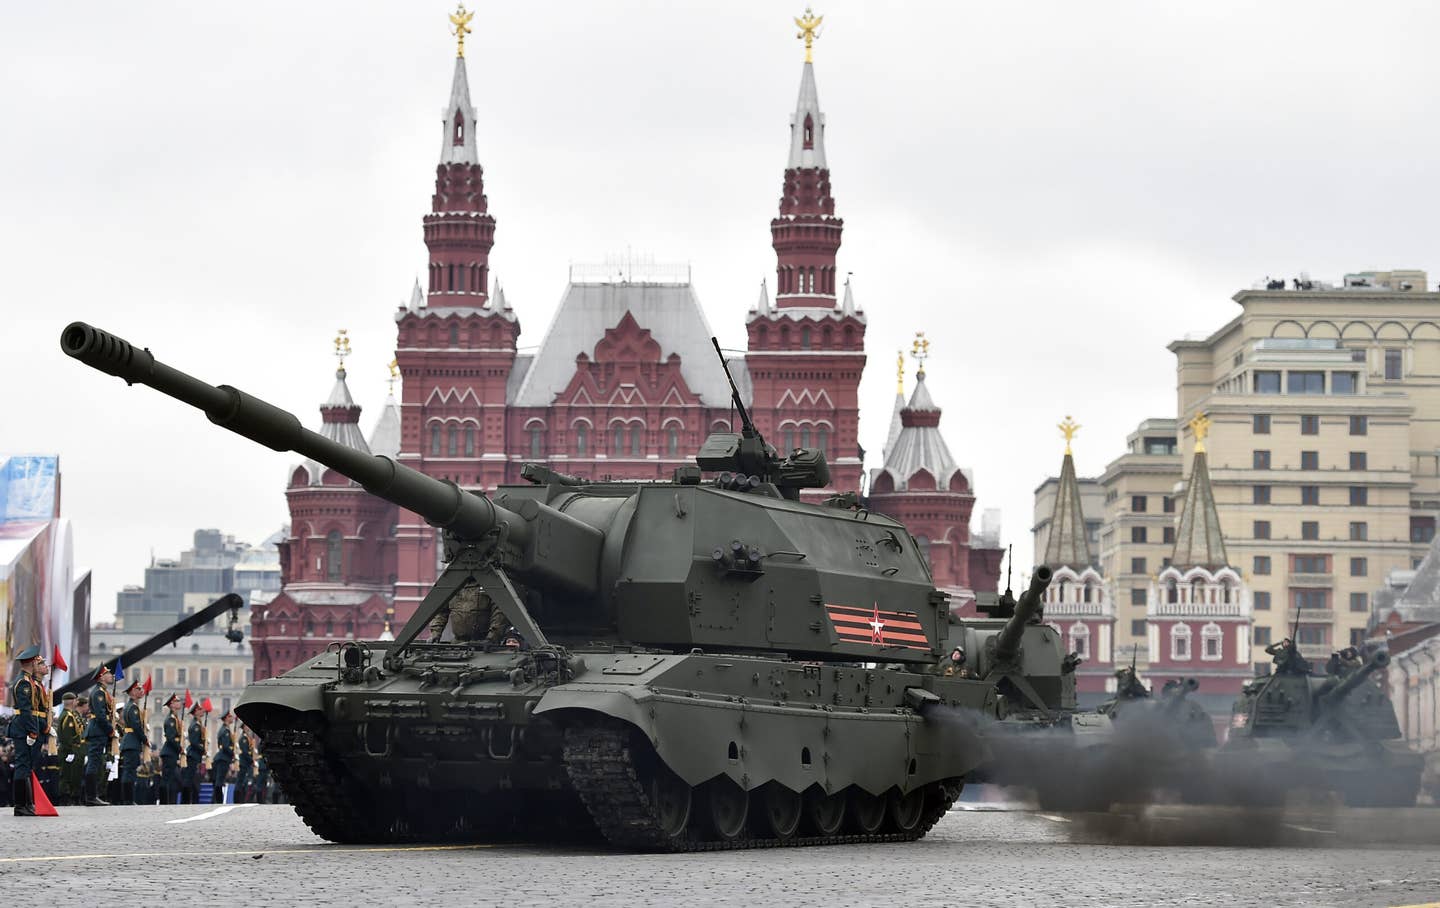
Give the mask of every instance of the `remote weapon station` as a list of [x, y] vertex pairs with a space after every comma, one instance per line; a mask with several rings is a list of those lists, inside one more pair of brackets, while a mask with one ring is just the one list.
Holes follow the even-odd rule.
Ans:
[[[781, 457], [763, 440], [735, 392], [741, 432], [712, 434], [670, 482], [586, 481], [528, 463], [521, 472], [528, 484], [500, 487], [492, 498], [336, 443], [302, 427], [296, 417], [230, 386], [211, 386], [163, 364], [148, 352], [81, 322], [62, 332], [63, 352], [99, 370], [158, 390], [203, 411], [211, 422], [279, 451], [293, 451], [330, 467], [442, 530], [445, 569], [393, 641], [337, 643], [284, 675], [249, 686], [236, 712], [263, 737], [271, 765], [298, 813], [320, 835], [338, 842], [555, 837], [567, 829], [592, 829], [618, 847], [666, 851], [765, 845], [917, 840], [948, 810], [966, 774], [984, 760], [984, 744], [965, 723], [950, 720], [955, 706], [1000, 713], [994, 681], [940, 675], [948, 629], [947, 597], [935, 588], [925, 561], [906, 527], [837, 495], [822, 505], [801, 500], [801, 490], [825, 487], [830, 475], [822, 452], [800, 448]], [[997, 658], [1010, 656], [1013, 633], [998, 643]]]

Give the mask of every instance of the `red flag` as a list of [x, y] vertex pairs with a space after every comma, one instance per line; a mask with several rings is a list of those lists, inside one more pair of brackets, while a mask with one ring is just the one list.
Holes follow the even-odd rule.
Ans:
[[189, 689], [186, 689], [183, 703], [184, 709], [189, 710], [192, 706], [194, 702], [193, 698]]
[[53, 657], [51, 661], [52, 666], [62, 671], [68, 671], [68, 665], [62, 655], [57, 643], [54, 648]]
[[37, 776], [32, 774], [32, 788], [33, 806], [36, 816], [57, 817], [58, 813], [46, 794]]
[[147, 677], [143, 685], [143, 693], [146, 697], [151, 693], [153, 686], [153, 677]]
[[213, 712], [213, 707], [210, 698], [207, 697], [202, 700], [202, 709], [207, 712]]

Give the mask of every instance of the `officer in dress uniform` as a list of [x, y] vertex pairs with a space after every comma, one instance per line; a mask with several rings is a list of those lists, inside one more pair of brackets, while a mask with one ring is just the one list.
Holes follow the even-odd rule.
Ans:
[[81, 796], [84, 762], [84, 728], [86, 720], [81, 712], [81, 698], [69, 691], [62, 698], [63, 709], [58, 724], [58, 753], [60, 761], [60, 800], [62, 804], [77, 804], [81, 802]]
[[129, 700], [123, 708], [121, 722], [123, 737], [120, 747], [120, 803], [125, 804], [136, 804], [138, 773], [142, 752], [149, 746], [147, 730], [143, 721], [140, 703], [144, 696], [144, 689], [137, 677], [126, 690]]
[[221, 717], [221, 727], [217, 735], [217, 747], [212, 766], [212, 803], [223, 804], [225, 800], [225, 790], [231, 765], [234, 761], [235, 753], [232, 726], [234, 719], [233, 712], [228, 711]]
[[238, 732], [239, 737], [237, 774], [234, 799], [236, 803], [246, 803], [249, 799], [248, 792], [251, 782], [254, 765], [250, 733], [245, 729], [241, 728]]
[[96, 684], [89, 696], [90, 718], [85, 731], [87, 754], [84, 770], [83, 789], [84, 805], [89, 806], [110, 806], [98, 794], [108, 780], [107, 761], [112, 742], [115, 738], [113, 697], [106, 687], [114, 682], [113, 670], [108, 666], [102, 665], [96, 675]]
[[203, 719], [204, 711], [203, 705], [197, 702], [190, 710], [192, 719], [187, 731], [186, 766], [182, 773], [182, 782], [184, 790], [184, 803], [194, 804], [198, 803], [199, 789], [202, 778], [202, 770], [207, 754], [207, 745]]
[[38, 676], [38, 666], [41, 662], [39, 645], [34, 645], [21, 651], [17, 658], [21, 666], [21, 674], [12, 687], [10, 701], [16, 711], [9, 724], [9, 733], [14, 745], [14, 759], [12, 789], [15, 816], [34, 816], [33, 775], [39, 750], [43, 743], [48, 726], [45, 693]]
[[160, 786], [162, 804], [175, 804], [182, 790], [180, 763], [182, 752], [181, 740], [183, 703], [178, 695], [172, 694], [164, 703], [168, 711], [163, 724], [163, 741], [160, 753], [161, 765]]

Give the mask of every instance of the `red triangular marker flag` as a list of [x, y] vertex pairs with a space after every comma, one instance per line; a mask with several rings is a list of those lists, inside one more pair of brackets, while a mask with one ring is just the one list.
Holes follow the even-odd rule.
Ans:
[[33, 805], [36, 816], [57, 817], [58, 813], [48, 798], [37, 776], [32, 774]]
[[151, 693], [153, 686], [153, 676], [147, 676], [143, 686], [143, 693], [146, 697]]
[[206, 697], [202, 702], [202, 708], [207, 712], [213, 712], [213, 707], [211, 703], [210, 698]]
[[188, 710], [193, 706], [194, 702], [193, 698], [189, 689], [186, 689], [183, 703], [184, 709]]
[[51, 661], [53, 667], [57, 668], [62, 671], [68, 671], [68, 665], [63, 657], [57, 643], [54, 648], [53, 657]]

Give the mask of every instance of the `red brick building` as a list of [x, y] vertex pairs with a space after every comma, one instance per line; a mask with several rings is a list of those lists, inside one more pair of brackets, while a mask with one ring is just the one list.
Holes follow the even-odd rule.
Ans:
[[[539, 461], [578, 476], [663, 479], [691, 458], [709, 432], [732, 426], [730, 390], [710, 343], [711, 331], [686, 269], [572, 269], [560, 307], [534, 353], [518, 352], [521, 322], [491, 271], [497, 220], [488, 208], [465, 62], [456, 58], [430, 212], [422, 220], [429, 261], [427, 277], [395, 315], [402, 398], [367, 442], [357, 430], [358, 414], [341, 377], [323, 410], [323, 431], [355, 447], [392, 455], [407, 466], [480, 492], [518, 479], [522, 462]], [[865, 362], [866, 317], [836, 265], [844, 221], [837, 217], [825, 147], [825, 128], [812, 63], [804, 63], [777, 214], [770, 222], [776, 259], [775, 298], [762, 281], [758, 303], [746, 313], [747, 351], [730, 365], [741, 393], [763, 435], [778, 448], [818, 447], [828, 456], [834, 489], [861, 489], [858, 389]], [[295, 469], [288, 494], [293, 534], [284, 547], [285, 592], [253, 619], [258, 677], [281, 672], [333, 640], [374, 635], [410, 615], [440, 571], [438, 532], [414, 514], [376, 501], [338, 475], [307, 465]], [[931, 550], [937, 585], [958, 591], [993, 588], [999, 552], [977, 559], [969, 549], [970, 483], [956, 468], [925, 482], [908, 474], [876, 489], [875, 510], [915, 519]], [[939, 414], [921, 385], [904, 419], [917, 431], [937, 435]]]

